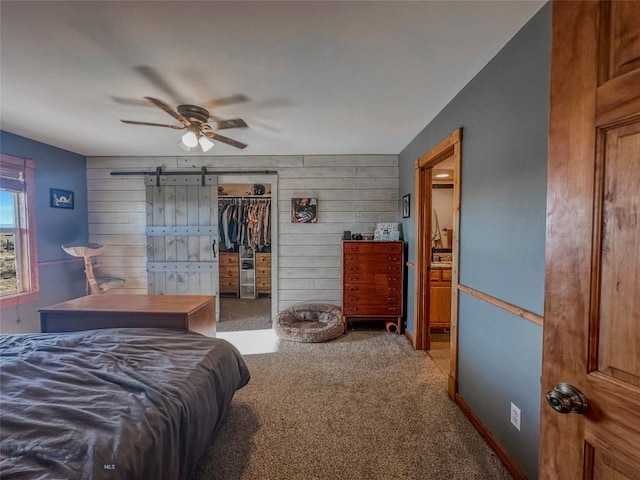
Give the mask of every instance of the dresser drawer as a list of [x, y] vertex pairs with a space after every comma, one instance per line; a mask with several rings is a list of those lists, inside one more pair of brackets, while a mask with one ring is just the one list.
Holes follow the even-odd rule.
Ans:
[[402, 264], [402, 254], [390, 252], [392, 253], [381, 254], [377, 253], [373, 254], [353, 253], [346, 253], [344, 256], [344, 261], [345, 265], [350, 264], [373, 263], [379, 264], [382, 263]]
[[235, 278], [237, 279], [239, 275], [238, 271], [238, 267], [237, 263], [232, 266], [226, 265], [219, 265], [219, 276], [221, 279], [224, 278]]
[[226, 265], [235, 266], [237, 269], [238, 261], [238, 255], [237, 253], [225, 252], [220, 252], [219, 257], [219, 262], [220, 266]]
[[355, 285], [375, 285], [379, 284], [386, 285], [401, 285], [402, 277], [400, 274], [392, 272], [386, 272], [375, 274], [359, 272], [355, 272], [353, 273], [345, 273], [344, 280], [344, 286]]
[[402, 309], [401, 305], [389, 304], [375, 304], [367, 303], [361, 304], [349, 302], [345, 302], [343, 306], [343, 313], [346, 317], [353, 316], [402, 316]]
[[239, 285], [238, 279], [226, 278], [220, 278], [219, 285], [220, 293], [238, 293]]
[[[345, 261], [344, 266], [344, 271], [345, 275], [355, 274], [368, 275], [373, 275], [381, 273], [394, 274], [401, 275], [403, 271], [401, 256], [396, 261], [389, 261], [382, 259], [375, 258], [371, 259], [356, 261]], [[380, 255], [376, 255], [373, 257], [377, 257]]]
[[256, 269], [256, 274], [257, 278], [263, 277], [270, 278], [271, 276], [271, 267], [269, 266], [258, 266]]
[[271, 254], [269, 253], [257, 253], [256, 256], [256, 268], [258, 268], [261, 266], [270, 267], [271, 265]]
[[369, 254], [384, 253], [402, 253], [403, 249], [402, 242], [386, 242], [376, 241], [354, 242], [344, 241], [344, 250], [345, 254], [354, 253], [365, 253]]
[[269, 279], [265, 279], [261, 280], [257, 279], [256, 282], [257, 292], [260, 293], [270, 293], [271, 291], [271, 280]]
[[343, 292], [344, 296], [351, 295], [383, 296], [402, 295], [402, 289], [399, 281], [392, 282], [371, 284], [360, 284], [356, 283], [352, 284], [348, 283], [344, 284]]
[[398, 294], [379, 295], [374, 297], [361, 293], [344, 292], [343, 298], [344, 304], [352, 304], [356, 303], [361, 304], [390, 305], [399, 306], [402, 300], [402, 296]]
[[430, 273], [430, 278], [432, 282], [437, 283], [451, 283], [452, 277], [452, 270], [448, 268], [444, 269], [439, 268], [437, 269], [432, 269]]

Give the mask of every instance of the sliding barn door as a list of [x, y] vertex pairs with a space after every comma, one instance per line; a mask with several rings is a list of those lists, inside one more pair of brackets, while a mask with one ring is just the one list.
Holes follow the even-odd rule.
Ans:
[[216, 322], [219, 318], [218, 233], [217, 178], [213, 175], [166, 175], [145, 177], [147, 210], [147, 256], [148, 294], [185, 295], [214, 295], [216, 299]]

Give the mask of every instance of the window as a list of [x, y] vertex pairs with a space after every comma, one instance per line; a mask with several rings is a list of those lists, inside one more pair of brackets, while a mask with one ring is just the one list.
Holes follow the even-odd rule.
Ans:
[[0, 307], [9, 307], [35, 300], [38, 295], [38, 286], [35, 226], [35, 217], [33, 207], [35, 201], [34, 194], [34, 166], [32, 161], [17, 158], [1, 154], [0, 159]]

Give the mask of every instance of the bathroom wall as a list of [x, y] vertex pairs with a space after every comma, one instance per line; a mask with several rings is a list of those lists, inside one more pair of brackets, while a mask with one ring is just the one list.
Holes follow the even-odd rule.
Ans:
[[[460, 239], [459, 278], [462, 285], [540, 316], [544, 313], [544, 249], [545, 243], [547, 152], [551, 42], [551, 7], [547, 3], [400, 154], [400, 195], [414, 192], [414, 161], [458, 128], [462, 128]], [[458, 393], [527, 478], [536, 479], [539, 434], [540, 384], [542, 353], [542, 326], [460, 291], [458, 330]], [[414, 218], [403, 219], [403, 228], [408, 239], [409, 261], [415, 257]], [[522, 427], [519, 432], [509, 423], [511, 401], [522, 411]], [[414, 332], [413, 297], [408, 297], [408, 331]], [[413, 270], [409, 270], [408, 285], [414, 284]]]

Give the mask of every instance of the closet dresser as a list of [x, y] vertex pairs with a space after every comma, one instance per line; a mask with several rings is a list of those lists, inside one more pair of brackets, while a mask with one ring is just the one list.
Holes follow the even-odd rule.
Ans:
[[237, 298], [239, 295], [239, 282], [238, 259], [238, 253], [230, 252], [220, 252], [219, 269], [219, 286], [221, 294], [234, 294]]
[[271, 295], [271, 253], [256, 253], [256, 277], [257, 295]]
[[402, 241], [354, 241], [344, 240], [342, 247], [342, 307], [345, 320], [385, 320], [395, 322], [387, 325], [387, 329], [391, 332], [401, 333], [403, 312], [403, 280], [404, 246]]

